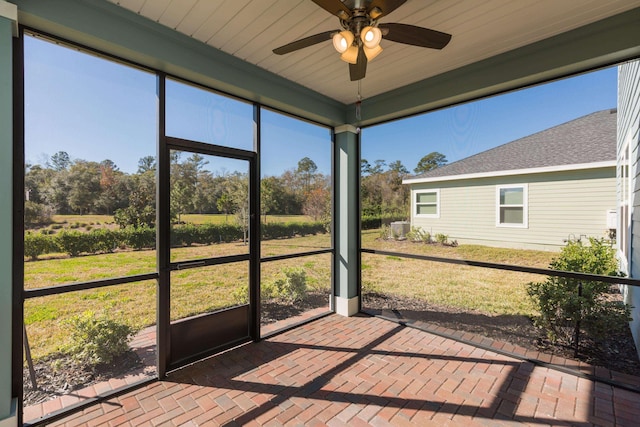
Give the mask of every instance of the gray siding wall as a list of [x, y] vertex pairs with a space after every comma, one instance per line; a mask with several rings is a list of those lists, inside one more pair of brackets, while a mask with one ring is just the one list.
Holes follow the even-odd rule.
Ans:
[[[505, 247], [550, 250], [560, 250], [568, 238], [593, 237], [604, 237], [607, 227], [607, 211], [616, 208], [616, 179], [614, 167], [587, 170], [523, 175], [516, 176], [462, 180], [412, 185], [412, 200], [415, 200], [414, 192], [426, 189], [438, 189], [440, 196], [440, 218], [423, 218], [412, 215], [412, 226], [419, 227], [434, 234], [441, 233], [448, 235], [450, 240], [456, 240], [460, 243]], [[528, 191], [528, 228], [516, 228], [496, 226], [496, 191], [497, 185], [526, 184]]]
[[[640, 214], [635, 216], [635, 210], [640, 208], [640, 172], [638, 166], [640, 135], [640, 61], [634, 61], [619, 66], [618, 73], [618, 132], [617, 136], [619, 159], [623, 150], [628, 143], [631, 151], [630, 162], [631, 192], [629, 204], [631, 213], [631, 249], [629, 258], [626, 263], [622, 262], [623, 266], [627, 268], [627, 273], [634, 278], [640, 278]], [[634, 307], [632, 314], [631, 330], [640, 355], [640, 287], [623, 286], [622, 291], [625, 298], [625, 302]]]

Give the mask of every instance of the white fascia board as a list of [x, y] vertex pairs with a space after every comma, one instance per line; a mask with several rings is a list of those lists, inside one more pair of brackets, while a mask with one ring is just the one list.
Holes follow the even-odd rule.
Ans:
[[412, 184], [429, 183], [447, 181], [471, 179], [497, 177], [533, 174], [579, 170], [594, 169], [612, 167], [616, 167], [617, 163], [616, 160], [608, 161], [578, 164], [562, 165], [545, 167], [522, 169], [508, 170], [489, 172], [454, 175], [425, 178], [404, 179], [401, 184]]
[[8, 2], [4, 0], [0, 0], [0, 17], [5, 18], [13, 22], [12, 29], [13, 37], [18, 37], [18, 12], [17, 5]]

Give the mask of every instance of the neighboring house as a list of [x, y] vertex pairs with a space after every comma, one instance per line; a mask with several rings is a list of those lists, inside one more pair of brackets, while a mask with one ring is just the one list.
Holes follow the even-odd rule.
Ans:
[[[618, 170], [618, 228], [619, 232], [618, 245], [618, 252], [622, 270], [629, 276], [633, 278], [640, 278], [640, 220], [635, 214], [635, 208], [640, 205], [640, 192], [638, 174], [638, 162], [640, 139], [640, 61], [635, 60], [621, 65], [618, 69], [618, 131], [617, 136]], [[640, 355], [640, 287], [622, 286], [621, 289], [626, 303], [632, 306], [632, 320], [630, 327], [637, 349]]]
[[616, 228], [616, 109], [596, 112], [483, 152], [402, 181], [411, 186], [411, 225], [432, 233], [441, 233], [460, 243], [477, 244], [500, 247], [558, 250], [570, 239], [589, 237], [604, 237]]

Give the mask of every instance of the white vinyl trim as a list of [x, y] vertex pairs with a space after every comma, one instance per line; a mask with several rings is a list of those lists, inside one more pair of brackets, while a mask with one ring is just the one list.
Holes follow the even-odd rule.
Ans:
[[564, 165], [546, 167], [510, 170], [455, 175], [451, 175], [438, 177], [405, 179], [401, 182], [404, 184], [414, 184], [458, 180], [469, 179], [518, 175], [566, 171], [577, 170], [593, 169], [609, 167], [616, 167], [616, 161], [606, 161], [602, 162], [598, 162], [582, 164]]

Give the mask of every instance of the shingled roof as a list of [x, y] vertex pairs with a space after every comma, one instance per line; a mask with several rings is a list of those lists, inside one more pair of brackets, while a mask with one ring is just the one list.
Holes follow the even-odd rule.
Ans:
[[408, 179], [410, 181], [423, 179], [516, 170], [583, 164], [616, 160], [616, 109], [608, 109], [590, 114], [471, 156]]

